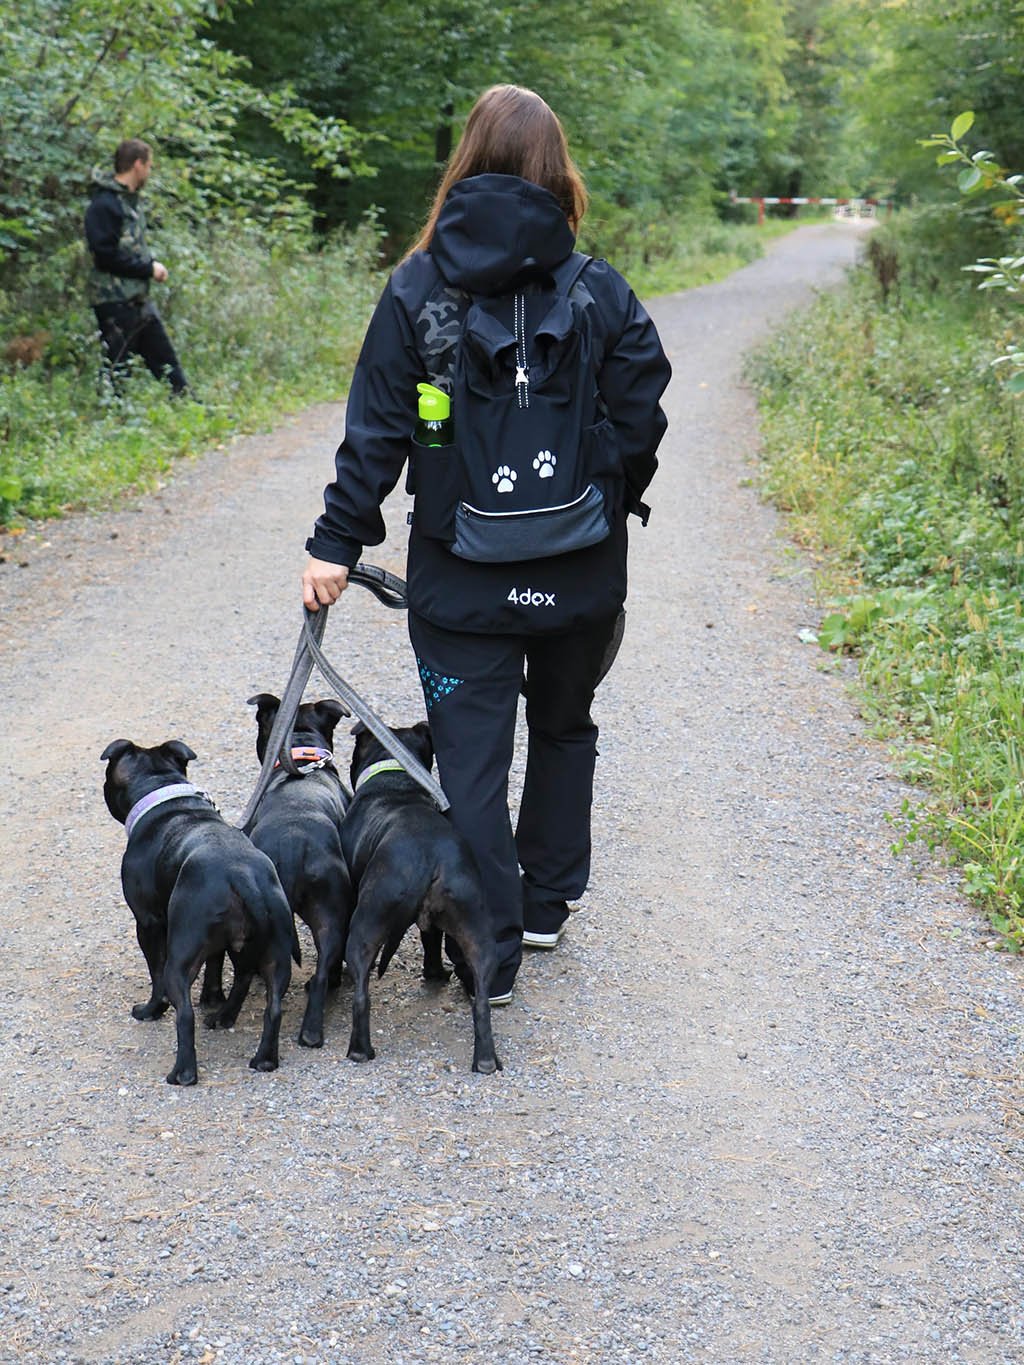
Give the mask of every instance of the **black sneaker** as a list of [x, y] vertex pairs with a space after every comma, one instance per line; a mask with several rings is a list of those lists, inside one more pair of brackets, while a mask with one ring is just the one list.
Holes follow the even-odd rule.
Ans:
[[[504, 991], [497, 992], [489, 996], [489, 1004], [493, 1007], [505, 1006], [511, 1003], [514, 993], [514, 982]], [[454, 969], [456, 975], [470, 999], [474, 998], [474, 983], [471, 975], [467, 969], [464, 976], [457, 964]]]
[[545, 898], [543, 892], [529, 887], [524, 878], [522, 882], [523, 890], [524, 927], [522, 937], [523, 947], [549, 950], [556, 947], [564, 933], [566, 923], [570, 912], [566, 901], [549, 896]]

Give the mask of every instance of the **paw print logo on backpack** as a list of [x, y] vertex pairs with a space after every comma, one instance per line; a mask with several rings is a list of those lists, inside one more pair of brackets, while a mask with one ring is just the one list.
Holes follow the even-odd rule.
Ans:
[[548, 450], [540, 450], [533, 462], [533, 467], [541, 479], [554, 477], [555, 467], [558, 458]]
[[496, 485], [496, 492], [501, 493], [509, 493], [514, 491], [515, 483], [518, 476], [516, 471], [507, 465], [499, 465], [496, 472], [492, 476], [492, 483]]

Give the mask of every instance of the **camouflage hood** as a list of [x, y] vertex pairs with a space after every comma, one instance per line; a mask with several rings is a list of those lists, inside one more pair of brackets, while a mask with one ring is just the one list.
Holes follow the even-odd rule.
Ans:
[[120, 194], [128, 195], [130, 192], [127, 187], [117, 180], [113, 171], [101, 165], [97, 165], [92, 168], [90, 179], [92, 195], [95, 195], [99, 190], [104, 189]]

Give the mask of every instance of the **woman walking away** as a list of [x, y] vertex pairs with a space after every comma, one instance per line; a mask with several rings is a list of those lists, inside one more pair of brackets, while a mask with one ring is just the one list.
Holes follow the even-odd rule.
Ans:
[[[487, 90], [474, 105], [417, 243], [393, 273], [374, 313], [352, 383], [334, 481], [325, 489], [325, 509], [306, 545], [312, 556], [303, 576], [303, 599], [310, 609], [336, 602], [363, 550], [385, 539], [380, 505], [409, 461], [408, 488], [416, 493], [408, 550], [409, 629], [450, 816], [473, 848], [483, 877], [498, 958], [491, 1003], [508, 1003], [524, 946], [547, 949], [559, 943], [571, 902], [584, 894], [590, 867], [590, 825], [597, 732], [589, 711], [626, 595], [627, 512], [648, 518], [641, 497], [657, 466], [656, 451], [667, 425], [659, 403], [671, 373], [653, 324], [623, 278], [608, 264], [574, 252], [587, 197], [557, 116], [534, 92], [507, 84]], [[508, 806], [508, 781], [524, 667], [528, 750], [524, 789], [514, 833]], [[453, 941], [447, 945], [455, 970], [471, 994], [475, 984]]]

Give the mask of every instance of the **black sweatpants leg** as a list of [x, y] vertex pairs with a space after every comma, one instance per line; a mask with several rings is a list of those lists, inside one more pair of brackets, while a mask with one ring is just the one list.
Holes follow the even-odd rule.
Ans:
[[123, 372], [128, 355], [138, 354], [154, 377], [168, 380], [175, 395], [187, 391], [187, 382], [178, 358], [155, 306], [148, 302], [141, 305], [115, 303], [98, 305], [95, 309], [104, 351], [114, 373]]
[[[451, 817], [474, 851], [482, 876], [497, 949], [497, 968], [491, 992], [499, 995], [510, 988], [522, 956], [523, 892], [518, 869], [522, 862], [528, 892], [535, 889], [546, 900], [565, 900], [583, 894], [590, 864], [590, 817], [597, 730], [589, 716], [594, 687], [614, 619], [588, 629], [554, 637], [526, 637], [452, 632], [435, 627], [409, 612], [409, 630], [421, 677], [441, 783], [451, 804]], [[527, 716], [530, 728], [526, 785], [517, 834], [514, 838], [508, 807], [508, 775], [514, 751], [515, 727], [524, 663], [529, 673]], [[458, 969], [457, 948], [449, 952]]]
[[[431, 625], [409, 611], [409, 632], [419, 667], [440, 781], [451, 804], [451, 819], [471, 847], [480, 870], [487, 900], [480, 912], [489, 917], [498, 955], [490, 993], [498, 995], [510, 990], [522, 957], [522, 905], [517, 858], [508, 807], [508, 775], [514, 751], [516, 715], [523, 663], [523, 643], [515, 637], [450, 632]], [[465, 970], [456, 944], [445, 944], [460, 977]]]
[[526, 904], [527, 927], [540, 932], [553, 932], [568, 916], [564, 902], [582, 897], [589, 879], [591, 852], [591, 813], [598, 730], [590, 715], [597, 678], [616, 619], [611, 619], [560, 637], [535, 637], [526, 641], [528, 753], [524, 788], [515, 836]]

